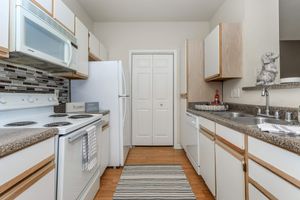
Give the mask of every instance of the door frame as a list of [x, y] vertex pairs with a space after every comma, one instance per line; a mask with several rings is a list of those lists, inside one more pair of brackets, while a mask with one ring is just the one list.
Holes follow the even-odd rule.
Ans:
[[[162, 54], [172, 54], [174, 59], [173, 68], [174, 66], [173, 73], [173, 145], [174, 149], [181, 149], [181, 146], [179, 142], [180, 132], [180, 86], [179, 71], [179, 67], [178, 62], [179, 64], [179, 59], [178, 55], [179, 50], [174, 49], [172, 50], [130, 50], [129, 53], [129, 64], [130, 78], [131, 92], [130, 96], [132, 97], [132, 71], [133, 69], [132, 64], [133, 66], [132, 60], [133, 62], [132, 56], [134, 55], [157, 54], [157, 55]], [[131, 127], [132, 125], [132, 113], [131, 115]], [[131, 102], [131, 111], [132, 109], [132, 100]]]

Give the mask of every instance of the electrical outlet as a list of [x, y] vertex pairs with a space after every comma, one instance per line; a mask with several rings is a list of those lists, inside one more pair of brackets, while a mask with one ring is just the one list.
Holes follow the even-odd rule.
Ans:
[[235, 88], [231, 90], [231, 98], [240, 98], [240, 88]]

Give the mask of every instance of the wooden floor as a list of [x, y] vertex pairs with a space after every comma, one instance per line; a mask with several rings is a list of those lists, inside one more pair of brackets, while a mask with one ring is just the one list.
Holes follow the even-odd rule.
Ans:
[[[180, 164], [183, 168], [192, 188], [192, 190], [197, 198], [197, 200], [212, 200], [213, 198], [201, 177], [197, 175], [187, 158], [183, 150], [175, 150], [171, 147], [134, 147], [130, 152], [127, 159], [126, 164], [130, 165], [133, 164]], [[105, 172], [101, 179], [101, 186], [94, 200], [112, 200], [112, 198], [122, 172], [122, 168], [116, 169], [109, 168]]]

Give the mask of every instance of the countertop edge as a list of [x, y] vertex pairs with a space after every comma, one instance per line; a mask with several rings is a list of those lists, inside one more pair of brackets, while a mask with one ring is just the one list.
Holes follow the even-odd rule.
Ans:
[[300, 156], [300, 143], [294, 140], [290, 137], [283, 135], [265, 132], [260, 131], [258, 128], [255, 128], [251, 127], [235, 122], [232, 120], [221, 117], [207, 112], [195, 110], [191, 108], [188, 108], [187, 111], [188, 112], [195, 115], [203, 117], [210, 120], [214, 121], [219, 124], [227, 127], [247, 135], [268, 143], [286, 150], [296, 154]]
[[40, 132], [20, 139], [12, 140], [11, 142], [4, 144], [0, 146], [0, 159], [4, 157], [9, 155], [26, 148], [43, 141], [53, 137], [57, 135], [58, 133], [58, 129], [54, 128], [49, 128], [51, 129], [46, 129]]

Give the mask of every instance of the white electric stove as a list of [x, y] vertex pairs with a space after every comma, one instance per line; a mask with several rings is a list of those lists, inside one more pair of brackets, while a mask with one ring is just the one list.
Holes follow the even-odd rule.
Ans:
[[83, 137], [87, 135], [90, 130], [94, 130], [98, 136], [101, 130], [102, 116], [101, 114], [91, 114], [81, 113], [79, 114], [53, 113], [53, 106], [58, 105], [58, 97], [54, 94], [38, 94], [16, 93], [0, 93], [0, 128], [57, 128], [59, 133], [57, 139], [57, 190], [56, 192], [57, 200], [73, 200], [81, 199], [88, 200], [92, 199], [98, 190], [100, 181], [99, 164], [89, 170], [83, 169], [83, 161], [82, 153]]

